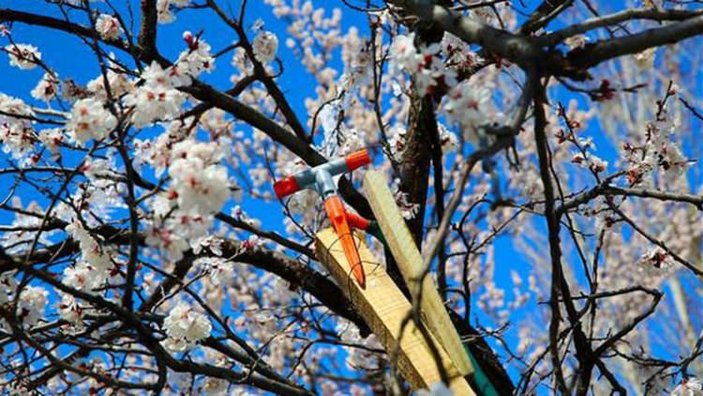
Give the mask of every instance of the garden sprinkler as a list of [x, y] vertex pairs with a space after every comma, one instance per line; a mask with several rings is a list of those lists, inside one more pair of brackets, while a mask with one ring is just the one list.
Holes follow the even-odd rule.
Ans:
[[367, 149], [362, 149], [339, 159], [334, 160], [286, 177], [276, 182], [274, 188], [277, 197], [281, 199], [298, 191], [307, 188], [316, 190], [322, 197], [327, 215], [337, 235], [342, 243], [342, 247], [356, 279], [361, 288], [365, 288], [365, 276], [361, 260], [352, 235], [351, 226], [358, 229], [367, 230], [375, 223], [367, 220], [355, 214], [346, 212], [332, 176], [339, 175], [350, 172], [360, 167], [371, 163], [371, 158]]

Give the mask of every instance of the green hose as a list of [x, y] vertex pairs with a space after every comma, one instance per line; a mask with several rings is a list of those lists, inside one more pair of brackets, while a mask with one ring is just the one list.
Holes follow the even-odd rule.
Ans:
[[473, 355], [469, 350], [468, 343], [464, 343], [463, 345], [474, 368], [474, 372], [470, 379], [472, 386], [478, 395], [485, 396], [498, 396], [499, 394]]
[[377, 221], [371, 220], [370, 219], [369, 224], [369, 225], [366, 231], [370, 234], [372, 235], [383, 244], [386, 249], [388, 249], [389, 248]]

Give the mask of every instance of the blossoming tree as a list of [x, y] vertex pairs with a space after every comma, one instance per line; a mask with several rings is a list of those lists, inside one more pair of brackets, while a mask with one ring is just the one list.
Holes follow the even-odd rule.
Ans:
[[[703, 211], [699, 133], [702, 118], [700, 65], [703, 12], [698, 1], [648, 0], [643, 2], [462, 0], [317, 1], [149, 0], [135, 1], [37, 0], [6, 3], [0, 9], [1, 47], [14, 75], [37, 82], [30, 92], [17, 93], [10, 73], [0, 81], [0, 184], [0, 384], [14, 392], [214, 394], [267, 391], [282, 394], [333, 394], [402, 393], [406, 386], [391, 368], [393, 364], [338, 283], [333, 282], [310, 246], [317, 231], [329, 225], [316, 192], [308, 191], [276, 201], [271, 184], [281, 177], [370, 145], [379, 148], [375, 168], [386, 173], [408, 224], [460, 334], [499, 393], [559, 392], [585, 394], [627, 390], [657, 394], [684, 382], [686, 389], [701, 384], [690, 377], [702, 368], [701, 305]], [[348, 208], [368, 218], [373, 216], [359, 186], [361, 171], [337, 181]], [[54, 38], [64, 57], [81, 55], [81, 67], [62, 67], [26, 35], [34, 29]], [[376, 240], [368, 241], [392, 278], [407, 292], [394, 260]]]

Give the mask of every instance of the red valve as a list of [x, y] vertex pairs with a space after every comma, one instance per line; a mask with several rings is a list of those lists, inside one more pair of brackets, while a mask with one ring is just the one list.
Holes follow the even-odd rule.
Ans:
[[371, 158], [367, 149], [363, 149], [350, 154], [345, 157], [345, 161], [349, 172], [355, 169], [368, 164], [371, 163]]
[[288, 195], [292, 194], [296, 192], [300, 189], [297, 181], [294, 176], [289, 176], [277, 181], [274, 185], [274, 189], [278, 199], [280, 199]]
[[369, 228], [370, 221], [354, 213], [346, 212], [347, 220], [351, 228], [359, 229], [365, 231]]

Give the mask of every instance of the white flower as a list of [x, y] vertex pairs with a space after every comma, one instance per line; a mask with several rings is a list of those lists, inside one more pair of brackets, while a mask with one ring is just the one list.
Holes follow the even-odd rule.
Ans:
[[442, 94], [445, 89], [455, 87], [457, 83], [456, 74], [456, 70], [447, 67], [444, 61], [439, 57], [442, 47], [440, 44], [434, 43], [428, 46], [423, 46], [416, 48], [414, 42], [414, 33], [407, 36], [399, 35], [395, 37], [390, 49], [393, 68], [408, 73], [412, 76], [416, 89], [421, 95], [434, 94], [438, 88]]
[[177, 195], [177, 201], [180, 209], [187, 211], [192, 209], [201, 214], [212, 214], [220, 209], [229, 196], [228, 177], [226, 167], [217, 164], [222, 155], [217, 150], [217, 145], [212, 143], [197, 143], [189, 140], [178, 143], [174, 148], [169, 173], [173, 181], [173, 186]]
[[107, 137], [110, 131], [114, 129], [117, 124], [117, 120], [114, 115], [105, 109], [101, 101], [91, 98], [86, 98], [76, 102], [73, 107], [66, 126], [72, 139], [80, 145], [84, 145], [89, 139], [103, 139]]
[[74, 325], [81, 325], [84, 314], [84, 310], [77, 302], [74, 297], [68, 294], [62, 295], [62, 300], [57, 303], [60, 317], [64, 320]]
[[634, 55], [633, 57], [636, 65], [639, 69], [646, 70], [650, 69], [654, 66], [655, 54], [657, 47], [653, 47], [648, 49]]
[[179, 352], [189, 349], [198, 342], [210, 336], [212, 330], [212, 326], [206, 316], [193, 310], [192, 307], [184, 303], [181, 303], [170, 311], [168, 316], [164, 320], [162, 327], [167, 335], [167, 339], [163, 341], [164, 347], [173, 352]]
[[33, 146], [35, 139], [33, 128], [29, 120], [21, 118], [12, 117], [11, 115], [26, 116], [33, 116], [34, 112], [22, 100], [5, 95], [0, 92], [0, 143], [2, 143], [4, 152], [12, 154], [15, 159], [22, 159]]
[[583, 48], [588, 42], [588, 37], [584, 35], [580, 34], [579, 35], [575, 35], [567, 38], [564, 42], [570, 50], [573, 50], [577, 48]]
[[147, 231], [146, 243], [150, 246], [156, 247], [160, 250], [164, 251], [168, 257], [175, 261], [176, 260], [180, 260], [183, 256], [183, 252], [189, 248], [189, 246], [186, 240], [165, 227], [153, 227]]
[[217, 256], [222, 256], [222, 246], [223, 240], [219, 238], [212, 235], [204, 236], [195, 239], [191, 245], [194, 254], [198, 255], [204, 248], [208, 248], [211, 252]]
[[641, 256], [638, 263], [643, 267], [648, 270], [653, 268], [658, 270], [667, 269], [673, 266], [673, 262], [669, 255], [664, 251], [658, 248], [650, 250]]
[[17, 282], [15, 278], [15, 272], [6, 271], [0, 274], [0, 305], [4, 304], [10, 301], [10, 298], [15, 291], [17, 287]]
[[26, 44], [10, 44], [4, 48], [8, 52], [11, 66], [14, 66], [24, 70], [31, 70], [37, 66], [37, 61], [41, 61], [41, 53], [39, 52], [37, 47]]
[[99, 182], [99, 178], [109, 175], [111, 170], [114, 169], [114, 164], [112, 164], [106, 160], [89, 158], [85, 162], [81, 168], [84, 174], [90, 181], [94, 183]]
[[419, 209], [419, 204], [410, 203], [408, 200], [408, 194], [404, 192], [397, 186], [395, 188], [396, 190], [394, 194], [395, 199], [398, 206], [404, 219], [409, 220], [413, 218], [417, 213]]
[[[70, 234], [73, 239], [79, 242], [79, 245], [82, 255], [81, 259], [91, 266], [94, 270], [98, 271], [102, 274], [106, 274], [107, 270], [112, 267], [112, 263], [109, 254], [107, 254], [95, 239], [84, 229], [80, 223], [76, 221], [70, 224], [66, 227], [66, 231]], [[101, 167], [101, 163], [97, 160], [93, 163], [96, 169], [92, 172], [98, 173]], [[107, 164], [102, 164], [103, 169]]]
[[459, 142], [456, 134], [449, 130], [441, 123], [438, 125], [440, 134], [439, 139], [440, 137], [440, 143], [442, 148], [445, 153], [456, 151], [459, 146]]
[[228, 387], [229, 383], [225, 380], [218, 378], [211, 377], [207, 377], [203, 385], [202, 390], [205, 395], [210, 395], [217, 396], [226, 394]]
[[390, 52], [393, 57], [393, 65], [399, 68], [408, 68], [408, 69], [417, 67], [419, 60], [419, 55], [414, 44], [414, 33], [407, 35], [399, 35], [395, 37], [391, 45]]
[[182, 74], [173, 76], [169, 73], [172, 69], [163, 70], [158, 63], [154, 62], [147, 67], [141, 75], [145, 82], [143, 86], [139, 87], [125, 96], [123, 101], [125, 105], [133, 107], [132, 121], [136, 127], [142, 127], [155, 121], [164, 119], [176, 115], [180, 110], [181, 106], [185, 100], [185, 95], [175, 89], [175, 87], [190, 82], [190, 78]]
[[56, 95], [58, 91], [58, 86], [59, 82], [56, 76], [49, 73], [45, 73], [42, 78], [38, 83], [36, 87], [31, 91], [31, 95], [33, 98], [47, 102], [51, 101]]
[[173, 121], [165, 125], [166, 130], [153, 141], [148, 141], [135, 140], [135, 159], [139, 164], [143, 163], [147, 163], [154, 167], [157, 176], [161, 176], [170, 164], [173, 146], [187, 137], [190, 131], [183, 127], [188, 125], [189, 121], [185, 119], [185, 125], [179, 121]]
[[491, 98], [491, 93], [488, 89], [475, 87], [474, 85], [464, 82], [451, 89], [445, 99], [443, 109], [447, 115], [447, 119], [451, 122], [458, 123], [464, 133], [464, 137], [470, 142], [474, 144], [478, 143], [479, 131], [479, 127], [489, 123], [488, 114]]
[[191, 81], [190, 77], [198, 77], [204, 71], [210, 73], [214, 68], [214, 59], [211, 53], [211, 46], [200, 37], [195, 37], [190, 31], [185, 31], [183, 37], [188, 45], [188, 49], [182, 52], [170, 71], [170, 76], [182, 76], [182, 81], [177, 85], [188, 85]]
[[46, 305], [48, 301], [48, 291], [41, 287], [31, 286], [27, 286], [22, 291], [20, 295], [20, 299], [17, 310], [17, 314], [27, 326], [31, 327], [37, 324], [42, 317]]
[[40, 142], [52, 152], [52, 154], [57, 155], [59, 152], [59, 145], [64, 142], [64, 135], [61, 129], [57, 128], [53, 128], [49, 129], [45, 129], [39, 132], [39, 138]]
[[62, 283], [77, 290], [89, 292], [98, 287], [104, 282], [105, 278], [103, 273], [84, 261], [80, 261], [76, 266], [69, 266], [64, 269]]
[[703, 396], [703, 385], [698, 379], [694, 378], [686, 378], [672, 391], [671, 396]]
[[106, 40], [114, 40], [118, 39], [123, 30], [120, 24], [118, 19], [110, 15], [106, 14], [100, 14], [97, 19], [95, 25], [96, 31], [99, 33], [100, 37]]
[[[122, 73], [118, 73], [112, 70], [108, 70], [106, 76], [112, 97], [118, 97], [127, 92], [132, 90], [132, 84], [126, 76]], [[108, 100], [107, 90], [105, 88], [105, 79], [102, 74], [92, 80], [86, 85], [86, 89], [91, 92], [92, 92], [94, 97], [101, 100]]]
[[170, 11], [171, 0], [157, 0], [157, 18], [159, 23], [163, 24], [167, 24], [173, 22], [175, 18], [174, 14]]
[[273, 60], [276, 56], [279, 44], [278, 37], [273, 33], [269, 31], [261, 31], [255, 38], [252, 43], [252, 46], [255, 57], [263, 64], [267, 64]]
[[597, 156], [587, 152], [577, 152], [572, 155], [571, 162], [575, 164], [580, 167], [589, 169], [593, 172], [597, 174], [603, 172], [607, 170], [608, 162], [603, 160]]
[[[646, 146], [646, 157], [644, 163], [638, 164], [641, 160], [629, 150], [628, 161], [637, 163], [637, 165], [644, 165], [646, 169], [659, 169], [662, 176], [669, 178], [675, 179], [683, 175], [689, 162], [683, 155], [679, 147], [671, 139], [675, 134], [679, 124], [678, 120], [668, 117], [663, 120], [650, 123], [647, 126], [647, 133], [649, 137]], [[663, 116], [667, 116], [665, 111]]]
[[447, 56], [448, 63], [457, 67], [464, 69], [472, 67], [476, 61], [477, 55], [473, 52], [468, 44], [461, 39], [446, 31], [440, 44], [442, 48], [442, 52]]
[[163, 86], [169, 88], [173, 86], [171, 78], [168, 72], [162, 68], [160, 64], [154, 61], [149, 65], [141, 72], [141, 77], [146, 85], [157, 86]]
[[234, 271], [230, 261], [219, 257], [211, 258], [209, 257], [199, 258], [198, 263], [208, 275], [208, 277], [214, 286], [219, 287], [226, 287], [232, 281]]
[[350, 63], [349, 68], [348, 75], [342, 77], [347, 79], [348, 86], [356, 86], [362, 84], [366, 84], [372, 73], [372, 58], [369, 47], [361, 46], [353, 56]]

